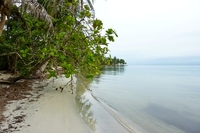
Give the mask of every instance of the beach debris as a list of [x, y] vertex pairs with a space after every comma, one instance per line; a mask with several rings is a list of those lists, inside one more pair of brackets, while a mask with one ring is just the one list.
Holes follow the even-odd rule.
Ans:
[[16, 84], [6, 85], [0, 85], [0, 109], [0, 133], [9, 133], [17, 131], [19, 131], [20, 127], [26, 126], [23, 123], [26, 116], [24, 114], [24, 110], [26, 110], [27, 103], [30, 102], [36, 101], [40, 94], [36, 93], [36, 90], [33, 90], [32, 85], [33, 81], [29, 80], [25, 80], [27, 81], [20, 82], [14, 83]]
[[22, 115], [14, 117], [15, 120], [13, 124], [20, 123], [24, 121], [24, 119], [25, 115]]
[[31, 102], [36, 101], [32, 99], [30, 100], [28, 101]]
[[57, 87], [56, 90], [60, 89], [61, 91], [62, 92], [64, 88], [64, 86], [59, 86], [61, 87]]
[[[75, 86], [74, 79], [73, 81], [73, 76], [71, 76], [71, 78], [69, 82], [68, 82], [63, 86], [56, 87], [56, 89], [54, 90], [56, 90], [60, 89], [61, 91], [62, 93], [65, 87], [66, 88], [68, 85], [70, 87], [71, 93], [72, 94], [73, 94]], [[70, 92], [69, 90], [68, 92]]]
[[22, 107], [21, 106], [17, 106], [16, 109], [12, 110], [15, 111], [20, 110]]

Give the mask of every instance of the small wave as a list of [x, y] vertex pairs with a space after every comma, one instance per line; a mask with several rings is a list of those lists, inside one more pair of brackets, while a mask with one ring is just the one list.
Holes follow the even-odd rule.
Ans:
[[114, 118], [116, 119], [114, 120], [116, 120], [125, 128], [131, 133], [136, 133], [129, 125], [122, 117], [122, 115], [121, 117], [117, 111], [118, 110], [107, 103], [102, 101], [101, 99], [101, 101], [95, 96], [94, 95], [91, 91], [91, 96], [102, 105], [109, 114]]

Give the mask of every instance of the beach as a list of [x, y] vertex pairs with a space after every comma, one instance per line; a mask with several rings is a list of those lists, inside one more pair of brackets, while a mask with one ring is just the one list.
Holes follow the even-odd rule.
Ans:
[[[32, 86], [33, 90], [31, 90], [29, 95], [25, 98], [20, 100], [15, 100], [8, 103], [4, 112], [5, 120], [1, 125], [0, 132], [5, 133], [13, 132], [20, 133], [74, 133], [113, 133], [117, 133], [136, 132], [126, 128], [123, 124], [118, 121], [110, 114], [111, 112], [106, 111], [105, 106], [104, 106], [92, 97], [91, 93], [88, 91], [88, 98], [92, 98], [90, 102], [94, 104], [95, 109], [92, 116], [90, 109], [89, 112], [83, 110], [89, 106], [83, 105], [77, 102], [77, 98], [75, 86], [72, 90], [70, 86], [65, 86], [70, 80], [63, 76], [56, 79], [54, 78], [48, 80], [40, 81], [35, 81]], [[60, 86], [64, 88], [63, 92], [60, 91]], [[75, 85], [77, 84], [73, 83]], [[58, 88], [58, 90], [55, 89]]]
[[[32, 93], [32, 95], [28, 98], [16, 101], [14, 101], [10, 104], [8, 104], [6, 110], [3, 114], [7, 117], [6, 121], [2, 125], [2, 130], [11, 126], [14, 128], [10, 128], [12, 132], [29, 133], [57, 133], [55, 132], [64, 133], [91, 133], [90, 129], [85, 122], [81, 118], [76, 110], [76, 104], [75, 106], [74, 96], [71, 91], [69, 87], [64, 88], [63, 92], [54, 89], [57, 87], [63, 86], [70, 80], [65, 78], [59, 78], [54, 80], [50, 79], [49, 81], [43, 82], [36, 82], [33, 87], [35, 88]], [[23, 121], [19, 123], [12, 124], [12, 122], [17, 116], [22, 117]], [[38, 88], [36, 87], [43, 86], [43, 88]], [[47, 87], [44, 87], [46, 83]], [[38, 95], [40, 97], [34, 97]], [[21, 109], [15, 109], [19, 107]]]

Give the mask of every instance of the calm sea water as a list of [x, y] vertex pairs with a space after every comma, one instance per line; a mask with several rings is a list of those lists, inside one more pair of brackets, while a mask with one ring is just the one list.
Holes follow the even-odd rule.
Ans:
[[113, 116], [123, 122], [129, 127], [138, 128], [140, 132], [161, 133], [200, 133], [200, 66], [115, 66], [105, 67], [100, 76], [91, 81], [84, 79], [78, 80], [77, 89], [78, 94], [76, 98], [78, 109], [85, 120], [95, 131], [99, 128], [94, 126], [98, 124], [98, 120], [100, 120], [101, 116], [97, 115], [99, 107], [95, 107], [96, 103], [93, 101], [97, 101], [102, 104], [99, 106], [106, 106], [107, 111], [111, 110], [114, 114]]

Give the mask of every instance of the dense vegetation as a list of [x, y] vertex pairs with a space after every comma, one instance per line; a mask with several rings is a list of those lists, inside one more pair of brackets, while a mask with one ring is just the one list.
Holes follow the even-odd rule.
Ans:
[[[45, 70], [49, 72], [49, 77], [57, 77], [57, 70], [58, 66], [61, 66], [66, 77], [68, 77], [73, 74], [80, 73], [86, 77], [90, 78], [100, 73], [100, 70], [103, 64], [107, 64], [110, 62], [104, 57], [108, 52], [108, 41], [114, 41], [114, 37], [117, 35], [113, 29], [104, 30], [102, 21], [94, 17], [94, 9], [91, 2], [89, 0], [85, 3], [81, 0], [40, 0], [34, 1], [22, 0], [22, 4], [16, 5], [17, 0], [4, 0], [0, 2], [1, 11], [0, 32], [0, 57], [0, 69], [8, 69], [14, 72], [20, 72], [20, 77], [28, 77], [43, 72], [42, 66], [45, 66]], [[8, 20], [4, 20], [6, 16]]]

